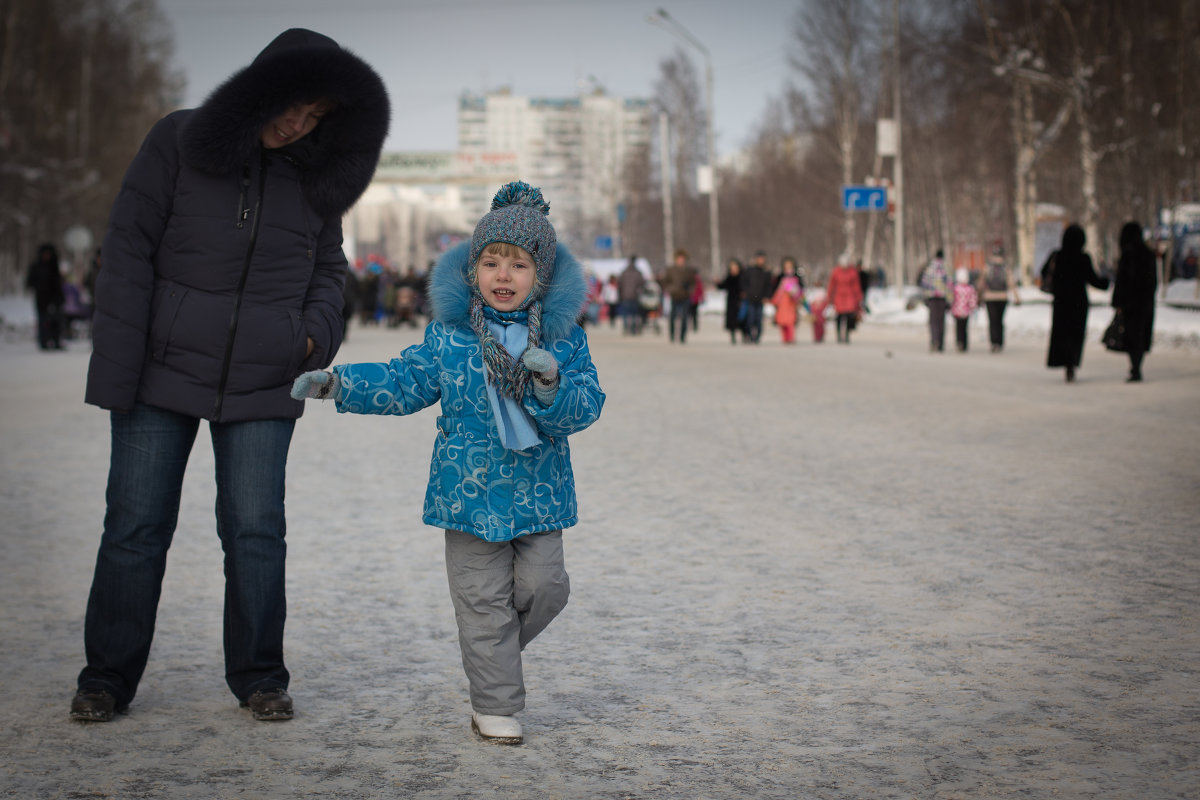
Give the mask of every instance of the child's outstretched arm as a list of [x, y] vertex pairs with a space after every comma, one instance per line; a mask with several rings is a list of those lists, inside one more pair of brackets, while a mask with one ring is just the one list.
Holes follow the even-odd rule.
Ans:
[[329, 372], [317, 371], [304, 373], [295, 380], [290, 394], [297, 399], [333, 399], [339, 412], [385, 415], [404, 415], [416, 412], [436, 402], [441, 397], [438, 362], [434, 355], [438, 348], [431, 342], [431, 331], [435, 323], [427, 327], [425, 341], [404, 350], [399, 357], [383, 363], [354, 363], [337, 365]]

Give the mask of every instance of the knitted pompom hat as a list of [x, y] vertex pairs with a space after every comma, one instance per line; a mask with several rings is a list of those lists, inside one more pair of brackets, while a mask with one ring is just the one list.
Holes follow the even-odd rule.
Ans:
[[522, 181], [514, 181], [502, 186], [493, 199], [490, 211], [484, 215], [474, 230], [469, 256], [469, 263], [474, 265], [485, 247], [496, 242], [503, 242], [521, 247], [534, 258], [537, 279], [528, 302], [543, 296], [552, 278], [556, 255], [556, 234], [548, 219], [549, 205], [544, 199], [540, 190]]

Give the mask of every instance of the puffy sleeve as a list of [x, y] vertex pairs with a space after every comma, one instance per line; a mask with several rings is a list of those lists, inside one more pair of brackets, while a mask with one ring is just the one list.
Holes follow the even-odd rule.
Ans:
[[531, 388], [523, 404], [524, 408], [533, 418], [541, 434], [548, 436], [567, 436], [586, 429], [599, 418], [606, 396], [599, 384], [597, 373], [590, 356], [586, 335], [582, 328], [576, 326], [567, 337], [554, 342], [547, 348], [559, 363], [559, 388], [553, 403], [548, 408], [535, 399]]
[[136, 398], [146, 351], [154, 282], [154, 258], [172, 211], [175, 182], [179, 166], [176, 117], [171, 115], [159, 121], [151, 130], [129, 166], [111, 210], [108, 229], [102, 245], [104, 266], [97, 275], [92, 335], [93, 350], [89, 366], [85, 398], [86, 402], [106, 408], [124, 411], [132, 408]]
[[423, 409], [435, 403], [441, 396], [437, 322], [426, 327], [424, 342], [405, 349], [400, 356], [387, 362], [346, 364], [335, 366], [332, 371], [341, 386], [336, 406], [340, 413], [387, 415], [407, 415]]

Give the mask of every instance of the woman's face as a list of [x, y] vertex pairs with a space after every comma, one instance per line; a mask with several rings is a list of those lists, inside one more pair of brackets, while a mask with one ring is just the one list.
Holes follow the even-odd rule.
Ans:
[[333, 103], [325, 99], [315, 102], [294, 105], [268, 123], [262, 131], [261, 140], [264, 147], [268, 149], [276, 149], [301, 139], [312, 131], [317, 125], [333, 108]]

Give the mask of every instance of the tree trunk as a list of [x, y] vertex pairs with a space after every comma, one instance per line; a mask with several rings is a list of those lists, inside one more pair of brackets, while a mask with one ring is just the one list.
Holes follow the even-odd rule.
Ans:
[[1014, 84], [1012, 105], [1013, 131], [1017, 154], [1015, 161], [1014, 190], [1015, 223], [1018, 266], [1021, 283], [1030, 283], [1035, 267], [1033, 263], [1035, 253], [1037, 188], [1034, 167], [1036, 154], [1032, 139], [1033, 119], [1031, 89], [1025, 81], [1019, 81]]

